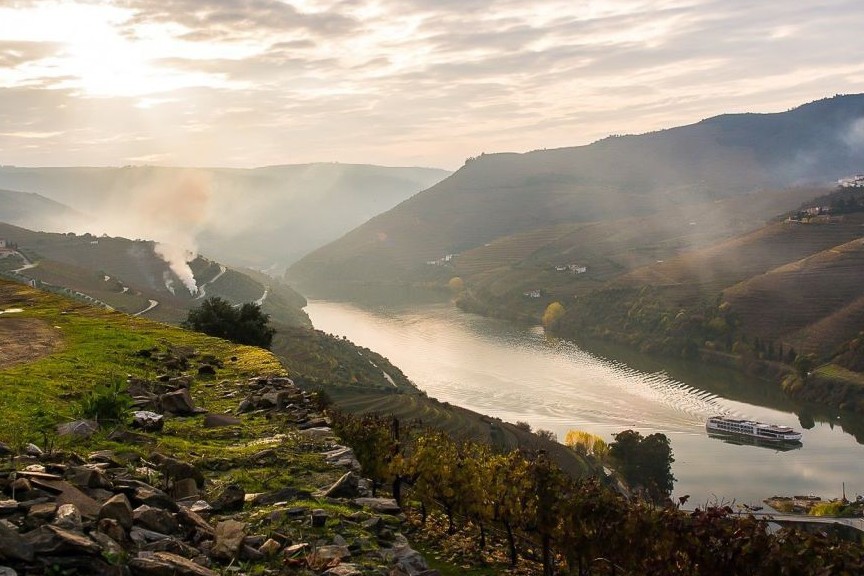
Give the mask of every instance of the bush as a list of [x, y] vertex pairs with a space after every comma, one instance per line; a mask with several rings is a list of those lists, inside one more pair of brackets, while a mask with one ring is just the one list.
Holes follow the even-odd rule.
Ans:
[[112, 383], [100, 385], [86, 395], [79, 405], [78, 413], [83, 418], [96, 420], [100, 425], [113, 424], [125, 424], [129, 418], [133, 403], [132, 398], [128, 393], [126, 383], [120, 380], [116, 380]]
[[189, 311], [187, 319], [182, 325], [187, 328], [213, 336], [229, 340], [236, 343], [261, 347], [269, 349], [276, 331], [269, 324], [269, 315], [262, 312], [260, 306], [254, 303], [246, 303], [237, 308], [224, 299], [217, 297], [211, 297], [206, 299], [200, 306]]

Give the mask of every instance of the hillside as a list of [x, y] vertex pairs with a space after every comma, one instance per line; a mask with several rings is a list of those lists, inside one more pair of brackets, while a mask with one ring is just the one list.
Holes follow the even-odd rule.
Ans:
[[338, 238], [346, 232], [446, 177], [449, 173], [439, 169], [381, 167], [377, 165], [319, 164], [275, 166], [253, 169], [142, 167], [104, 168], [36, 168], [0, 167], [0, 187], [39, 194], [72, 207], [85, 215], [77, 218], [47, 210], [32, 213], [27, 226], [49, 231], [150, 238], [179, 245], [236, 266], [282, 271], [285, 267], [313, 249]]
[[282, 282], [260, 274], [243, 272], [200, 257], [192, 261], [186, 271], [194, 281], [197, 290], [194, 295], [186, 288], [177, 273], [185, 270], [172, 267], [156, 251], [159, 246], [149, 241], [82, 235], [35, 232], [0, 222], [0, 239], [17, 244], [19, 252], [29, 260], [30, 265], [15, 254], [0, 259], [0, 272], [10, 276], [15, 269], [21, 269], [15, 276], [20, 281], [35, 281], [38, 285], [67, 293], [94, 303], [101, 303], [122, 312], [143, 315], [156, 320], [177, 323], [185, 319], [189, 309], [198, 305], [206, 296], [218, 296], [235, 303], [260, 302], [264, 311], [275, 321], [290, 325], [308, 325], [309, 321], [302, 309], [306, 300]]
[[4, 222], [27, 228], [39, 228], [51, 222], [78, 219], [82, 217], [81, 213], [74, 210], [65, 205], [35, 193], [24, 193], [0, 189], [0, 222]]
[[[637, 136], [611, 137], [587, 146], [513, 154], [487, 154], [473, 159], [449, 178], [348, 233], [343, 238], [310, 254], [289, 269], [290, 278], [310, 286], [332, 283], [364, 283], [447, 282], [446, 274], [425, 264], [452, 254], [460, 254], [511, 235], [559, 225], [644, 217], [675, 208], [745, 195], [769, 188], [780, 189], [799, 184], [834, 182], [840, 177], [859, 171], [864, 159], [864, 148], [851, 135], [856, 122], [864, 116], [864, 95], [848, 95], [817, 101], [783, 113], [723, 115], [691, 125]], [[753, 219], [773, 217], [774, 213], [758, 211], [754, 202]], [[792, 209], [801, 198], [790, 199], [782, 210]]]

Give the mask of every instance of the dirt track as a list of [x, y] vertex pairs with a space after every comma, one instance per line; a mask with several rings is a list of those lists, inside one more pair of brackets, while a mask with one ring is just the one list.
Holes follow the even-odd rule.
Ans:
[[60, 337], [58, 331], [48, 324], [40, 320], [28, 318], [16, 318], [13, 314], [7, 315], [0, 315], [0, 369], [19, 363], [31, 361], [52, 352], [60, 344]]

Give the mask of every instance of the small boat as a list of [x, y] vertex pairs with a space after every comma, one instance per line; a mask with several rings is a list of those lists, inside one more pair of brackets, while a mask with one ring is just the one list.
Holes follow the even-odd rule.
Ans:
[[721, 416], [715, 416], [707, 419], [706, 428], [709, 432], [732, 434], [749, 437], [768, 442], [800, 442], [802, 433], [787, 426], [767, 424], [749, 420], [737, 419]]

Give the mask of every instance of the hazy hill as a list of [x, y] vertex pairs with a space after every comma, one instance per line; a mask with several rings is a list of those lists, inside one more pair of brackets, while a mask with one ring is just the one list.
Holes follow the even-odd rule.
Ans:
[[67, 206], [35, 193], [25, 193], [7, 190], [0, 190], [0, 222], [5, 222], [25, 227], [38, 229], [44, 224], [55, 221], [77, 219], [83, 215]]
[[[289, 276], [308, 283], [421, 281], [431, 274], [424, 262], [479, 247], [496, 239], [554, 225], [645, 216], [676, 207], [747, 194], [766, 188], [782, 188], [792, 185], [833, 182], [840, 177], [861, 171], [864, 160], [864, 95], [849, 95], [818, 101], [783, 113], [723, 115], [687, 126], [636, 136], [611, 137], [587, 146], [513, 154], [491, 154], [468, 160], [465, 166], [445, 180], [357, 228], [339, 240], [312, 253], [290, 268]], [[763, 213], [753, 215], [765, 219], [773, 214]], [[792, 208], [799, 198], [784, 207]]]
[[103, 236], [35, 232], [0, 222], [0, 238], [17, 244], [19, 251], [36, 266], [15, 272], [26, 264], [14, 255], [0, 259], [0, 274], [20, 280], [33, 280], [40, 286], [75, 296], [91, 302], [102, 303], [120, 311], [163, 321], [176, 323], [184, 320], [189, 309], [199, 305], [204, 297], [218, 296], [235, 303], [258, 301], [275, 322], [294, 325], [308, 325], [308, 319], [301, 309], [305, 304], [305, 299], [283, 283], [257, 274], [251, 275], [198, 256], [189, 265], [198, 290], [192, 295], [175, 272], [155, 250], [156, 244], [151, 241], [133, 240]]
[[73, 231], [136, 238], [152, 238], [177, 245], [238, 266], [281, 269], [313, 249], [335, 239], [370, 218], [446, 177], [449, 173], [443, 170], [423, 168], [398, 168], [330, 163], [277, 166], [252, 169], [135, 167], [111, 168], [34, 168], [0, 167], [0, 187], [40, 194], [73, 207], [87, 216], [80, 218], [45, 210], [42, 218], [29, 220], [28, 226], [61, 232]]

